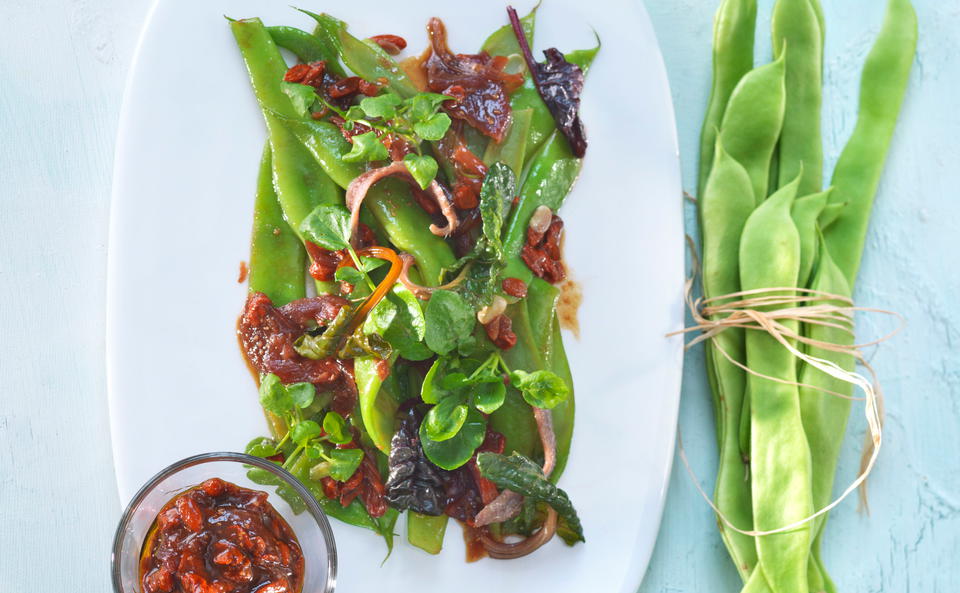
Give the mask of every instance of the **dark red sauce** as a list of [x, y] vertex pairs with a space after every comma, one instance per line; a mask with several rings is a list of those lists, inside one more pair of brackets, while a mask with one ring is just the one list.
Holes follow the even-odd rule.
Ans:
[[173, 498], [161, 509], [144, 545], [140, 562], [140, 579], [145, 593], [299, 593], [303, 585], [304, 567], [303, 554], [294, 532], [268, 501], [266, 493], [243, 488], [217, 478], [213, 478]]

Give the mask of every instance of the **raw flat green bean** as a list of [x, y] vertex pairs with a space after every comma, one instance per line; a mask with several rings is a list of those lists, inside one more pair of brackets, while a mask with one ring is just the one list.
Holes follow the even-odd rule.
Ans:
[[855, 281], [860, 264], [872, 206], [905, 94], [915, 54], [918, 34], [916, 13], [909, 0], [890, 0], [882, 28], [864, 66], [861, 82], [858, 120], [854, 131], [839, 159], [832, 180], [835, 189], [830, 203], [847, 203], [835, 221], [821, 220], [830, 253], [851, 284]]
[[437, 554], [441, 551], [448, 520], [448, 515], [432, 516], [420, 514], [410, 510], [407, 514], [407, 538], [410, 544], [419, 548], [431, 554]]
[[806, 287], [813, 269], [818, 251], [818, 230], [817, 221], [832, 191], [832, 187], [826, 191], [812, 194], [797, 199], [792, 207], [791, 214], [799, 233], [801, 249], [800, 271], [798, 278], [798, 286]]
[[329, 55], [324, 46], [316, 36], [295, 27], [283, 26], [272, 26], [266, 28], [276, 45], [293, 53], [302, 63], [306, 63], [323, 60], [328, 60]]
[[556, 212], [570, 191], [580, 171], [582, 161], [573, 156], [566, 139], [560, 134], [555, 132], [534, 158], [520, 192], [519, 201], [511, 212], [504, 236], [503, 250], [505, 255], [506, 267], [503, 273], [504, 277], [514, 277], [529, 283], [533, 274], [520, 257], [520, 251], [526, 239], [527, 228], [532, 214], [539, 206], [544, 205]]
[[277, 307], [305, 296], [304, 274], [306, 259], [305, 251], [299, 239], [285, 220], [273, 186], [272, 175], [271, 152], [268, 145], [264, 151], [260, 166], [254, 210], [254, 221], [251, 246], [249, 274], [249, 291], [265, 293]]
[[[818, 510], [828, 505], [831, 501], [835, 472], [851, 407], [851, 400], [821, 391], [815, 388], [832, 391], [849, 396], [853, 395], [853, 388], [850, 384], [836, 379], [809, 365], [805, 365], [800, 374], [800, 383], [813, 387], [800, 387], [801, 411], [810, 446], [813, 475], [812, 485], [814, 506]], [[826, 244], [820, 241], [817, 271], [811, 284], [812, 289], [841, 296], [851, 297], [851, 288], [844, 274], [833, 260]], [[811, 339], [841, 345], [852, 345], [854, 341], [852, 333], [836, 328], [809, 323], [805, 329], [806, 336]], [[830, 361], [845, 369], [854, 369], [854, 360], [852, 355], [819, 348], [809, 347], [809, 355]], [[821, 535], [826, 516], [820, 516], [814, 522], [813, 562], [819, 564]], [[845, 306], [842, 301], [828, 303], [838, 306]], [[828, 577], [823, 584], [829, 588]]]
[[753, 70], [744, 76], [732, 93], [720, 127], [720, 137], [725, 148], [733, 158], [742, 164], [750, 174], [755, 196], [759, 203], [767, 194], [771, 159], [783, 124], [786, 94], [785, 81], [785, 54], [781, 55], [776, 61]]
[[[713, 165], [707, 182], [698, 202], [701, 220], [703, 291], [705, 297], [714, 298], [739, 291], [739, 248], [742, 231], [755, 206], [751, 180], [747, 171], [728, 154], [717, 138]], [[738, 362], [745, 361], [745, 339], [743, 329], [733, 328], [719, 334], [707, 345], [708, 369], [714, 380], [715, 410], [718, 422], [718, 442], [720, 457], [714, 499], [719, 509], [736, 526], [745, 529], [753, 525], [749, 482], [745, 480], [746, 470], [738, 437], [741, 411], [746, 387], [746, 376], [743, 370], [726, 359], [721, 350]], [[757, 564], [756, 548], [752, 538], [724, 528], [721, 523], [721, 536], [742, 578], [746, 580]]]
[[701, 131], [699, 171], [697, 195], [702, 195], [712, 167], [717, 134], [733, 90], [741, 80], [754, 67], [754, 44], [757, 10], [756, 0], [722, 0], [715, 17], [713, 35], [713, 79], [711, 93], [705, 118]]
[[823, 51], [823, 42], [817, 15], [809, 0], [778, 0], [774, 7], [772, 19], [772, 35], [775, 54], [778, 58], [786, 52], [785, 67], [786, 106], [777, 155], [779, 181], [775, 177], [770, 181], [780, 187], [801, 174], [801, 179], [798, 194], [804, 196], [822, 190], [823, 153], [821, 127]]
[[[807, 517], [813, 513], [810, 452], [801, 417], [798, 387], [751, 374], [748, 378], [748, 389], [750, 393], [751, 433], [750, 451], [752, 502], [755, 529], [763, 531], [778, 529]], [[756, 209], [745, 225], [740, 246], [740, 277], [742, 290], [796, 287], [800, 263], [800, 240], [790, 212], [800, 182], [798, 178], [772, 196]], [[773, 593], [808, 593], [807, 568], [811, 542], [811, 526], [807, 524], [791, 531], [758, 537], [756, 541], [760, 567]], [[747, 366], [759, 375], [795, 383], [797, 376], [797, 359], [771, 335], [762, 331], [748, 331], [746, 338]], [[796, 322], [780, 320], [786, 327], [798, 330]]]

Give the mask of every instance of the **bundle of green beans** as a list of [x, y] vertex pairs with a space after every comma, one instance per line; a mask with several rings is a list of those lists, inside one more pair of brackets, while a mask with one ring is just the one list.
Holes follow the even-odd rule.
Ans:
[[[757, 0], [722, 0], [714, 25], [712, 93], [702, 131], [698, 188], [704, 297], [714, 298], [745, 291], [779, 288], [808, 289], [851, 299], [864, 245], [870, 212], [906, 88], [917, 44], [917, 19], [910, 0], [888, 0], [884, 24], [863, 69], [857, 125], [836, 166], [830, 186], [824, 189], [821, 120], [825, 21], [819, 0], [776, 0], [772, 18], [773, 62], [754, 67], [754, 43], [757, 15]], [[850, 410], [850, 400], [826, 392], [852, 395], [852, 386], [800, 361], [766, 332], [731, 329], [718, 334], [707, 346], [707, 371], [715, 405], [719, 460], [714, 502], [725, 519], [742, 531], [774, 531], [807, 518], [831, 503], [836, 466]], [[825, 515], [791, 530], [753, 538], [721, 525], [721, 536], [745, 584], [744, 592], [813, 593], [837, 591], [820, 558]], [[854, 337], [840, 328], [787, 321], [784, 325], [811, 339], [850, 347]], [[853, 355], [804, 346], [807, 353], [853, 371]], [[741, 361], [753, 372], [747, 372], [729, 360]]]

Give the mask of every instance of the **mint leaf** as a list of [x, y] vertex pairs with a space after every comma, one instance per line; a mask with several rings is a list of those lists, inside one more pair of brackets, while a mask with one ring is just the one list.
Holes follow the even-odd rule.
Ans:
[[277, 376], [271, 373], [262, 376], [259, 388], [259, 398], [261, 406], [266, 410], [279, 416], [283, 416], [289, 413], [293, 409], [294, 405], [293, 401], [285, 387]]
[[360, 107], [367, 117], [374, 118], [380, 118], [387, 120], [394, 118], [397, 112], [397, 107], [399, 107], [403, 101], [399, 96], [393, 93], [388, 92], [378, 96], [363, 98], [360, 103]]
[[349, 266], [345, 266], [337, 269], [334, 276], [335, 280], [339, 282], [345, 282], [352, 285], [360, 285], [363, 281], [363, 274], [355, 268]]
[[468, 407], [458, 397], [447, 397], [431, 408], [424, 418], [425, 432], [431, 440], [439, 442], [447, 440], [455, 436], [463, 426], [468, 414]]
[[281, 89], [290, 99], [295, 111], [300, 115], [304, 117], [308, 115], [312, 106], [317, 99], [317, 94], [312, 86], [283, 81], [281, 83]]
[[349, 244], [351, 230], [350, 225], [350, 213], [345, 207], [336, 205], [319, 205], [304, 219], [300, 226], [300, 231], [307, 239], [323, 248], [334, 251], [345, 249]]
[[364, 457], [363, 449], [334, 449], [330, 453], [331, 460], [329, 470], [329, 474], [335, 481], [344, 482], [350, 479], [357, 470]]
[[310, 440], [320, 435], [321, 431], [320, 425], [311, 420], [304, 420], [295, 424], [290, 431], [290, 437], [293, 442], [301, 446], [307, 446]]
[[421, 121], [414, 123], [413, 128], [416, 134], [425, 140], [432, 141], [437, 141], [443, 138], [451, 124], [451, 118], [445, 113], [437, 113]]
[[404, 162], [408, 170], [420, 187], [424, 189], [433, 181], [436, 176], [438, 169], [438, 165], [434, 158], [428, 155], [418, 155], [410, 153], [404, 157]]
[[426, 325], [425, 334], [425, 340], [428, 347], [438, 354], [444, 355], [454, 350], [462, 342], [470, 337], [476, 321], [473, 308], [459, 295], [447, 290], [436, 290], [432, 295], [424, 312]]
[[544, 477], [541, 468], [523, 455], [515, 452], [509, 457], [489, 452], [480, 452], [477, 457], [477, 464], [481, 474], [501, 489], [508, 489], [531, 499], [548, 504], [555, 510], [572, 533], [572, 537], [567, 541], [571, 544], [576, 541], [584, 541], [582, 525], [574, 508], [567, 494]]
[[384, 160], [389, 158], [389, 154], [386, 148], [380, 141], [374, 130], [351, 137], [352, 147], [348, 154], [343, 155], [342, 160], [346, 162], [359, 162]]
[[551, 409], [566, 400], [570, 393], [569, 387], [564, 380], [554, 373], [546, 370], [540, 370], [530, 373], [521, 370], [517, 370], [511, 373], [511, 383], [521, 392], [524, 399], [532, 406], [547, 409]]

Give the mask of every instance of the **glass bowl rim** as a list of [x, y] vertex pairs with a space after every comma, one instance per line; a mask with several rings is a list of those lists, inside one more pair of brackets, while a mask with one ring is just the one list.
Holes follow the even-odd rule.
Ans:
[[126, 506], [116, 529], [111, 550], [111, 571], [114, 593], [123, 593], [119, 559], [123, 546], [123, 537], [133, 518], [135, 511], [150, 492], [169, 477], [185, 469], [209, 462], [226, 461], [250, 465], [269, 471], [292, 487], [305, 503], [308, 511], [315, 521], [327, 546], [327, 580], [325, 589], [321, 593], [332, 593], [335, 589], [337, 574], [337, 551], [333, 531], [327, 516], [313, 496], [297, 477], [277, 464], [265, 459], [243, 453], [223, 451], [198, 454], [180, 460], [171, 464], [150, 478], [134, 495]]

